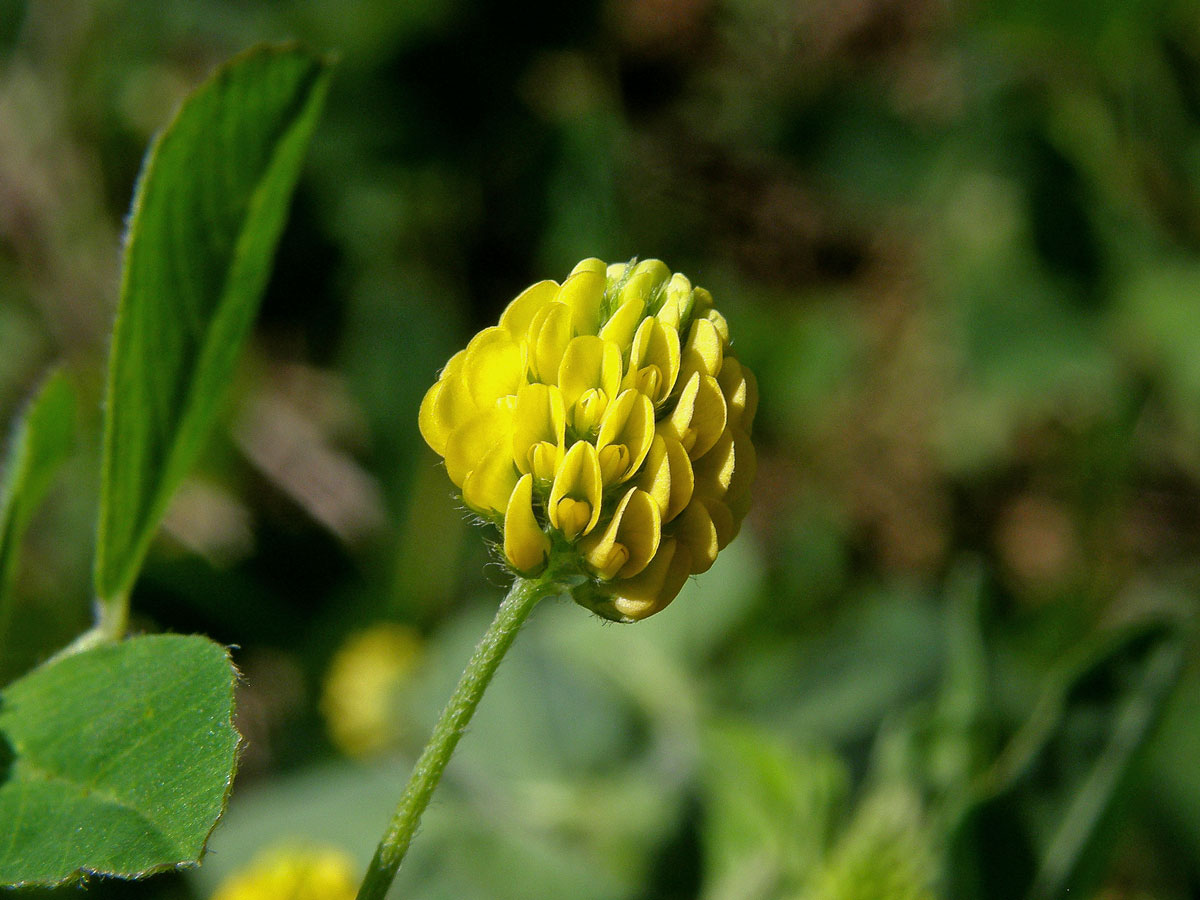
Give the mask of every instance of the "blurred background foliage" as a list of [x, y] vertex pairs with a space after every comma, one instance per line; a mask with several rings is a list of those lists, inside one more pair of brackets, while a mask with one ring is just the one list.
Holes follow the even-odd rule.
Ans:
[[540, 608], [489, 693], [401, 874], [397, 897], [765, 900], [813, 898], [1186, 898], [1200, 893], [1200, 658], [1189, 624], [1200, 580], [1200, 13], [1187, 0], [800, 0], [631, 0], [513, 7], [456, 0], [69, 2], [0, 1], [0, 420], [10, 422], [49, 366], [64, 362], [82, 397], [76, 455], [39, 516], [23, 553], [17, 613], [0, 656], [0, 684], [24, 671], [86, 626], [104, 358], [115, 304], [121, 227], [144, 147], [185, 91], [221, 60], [257, 40], [295, 38], [342, 55], [333, 93], [298, 192], [254, 340], [205, 461], [179, 494], [133, 599], [138, 629], [206, 633], [239, 649], [239, 726], [248, 738], [230, 809], [200, 870], [138, 884], [93, 882], [94, 897], [202, 897], [261, 850], [300, 841], [343, 849], [364, 866], [417, 749], [499, 598], [503, 579], [416, 430], [416, 405], [441, 364], [528, 282], [563, 277], [580, 257], [658, 257], [711, 290], [733, 326], [736, 352], [760, 377], [756, 503], [738, 541], [663, 614], [639, 626], [604, 626], [565, 601]]

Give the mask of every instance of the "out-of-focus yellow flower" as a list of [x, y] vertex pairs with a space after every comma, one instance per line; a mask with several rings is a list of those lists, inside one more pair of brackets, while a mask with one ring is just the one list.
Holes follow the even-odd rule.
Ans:
[[397, 691], [421, 659], [421, 641], [413, 629], [393, 623], [382, 623], [370, 627], [350, 637], [335, 654], [326, 675], [321, 702], [321, 707], [331, 739], [342, 752], [353, 757], [365, 757], [385, 749], [393, 742], [397, 719], [394, 708]]
[[587, 576], [572, 592], [576, 600], [606, 618], [627, 622], [644, 618], [670, 604], [689, 575], [705, 571], [736, 534], [747, 511], [757, 458], [749, 434], [758, 403], [754, 375], [732, 355], [728, 325], [708, 293], [657, 260], [612, 265], [590, 258], [577, 265], [564, 282], [542, 281], [526, 289], [507, 306], [497, 326], [486, 328], [449, 361], [421, 404], [419, 425], [426, 442], [445, 459], [447, 472], [470, 508], [502, 529], [505, 561], [518, 574], [535, 577], [552, 564], [557, 572]]
[[332, 848], [300, 846], [275, 849], [258, 857], [245, 869], [235, 873], [222, 883], [214, 894], [211, 900], [352, 900], [357, 891], [352, 860], [346, 853]]

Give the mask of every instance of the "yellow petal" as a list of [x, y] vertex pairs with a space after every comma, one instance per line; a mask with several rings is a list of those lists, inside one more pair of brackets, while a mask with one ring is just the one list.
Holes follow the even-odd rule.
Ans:
[[545, 564], [551, 548], [551, 542], [539, 526], [533, 512], [532, 505], [533, 476], [527, 473], [519, 479], [509, 499], [504, 518], [504, 550], [506, 557], [515, 570], [524, 575], [535, 575]]
[[749, 434], [757, 411], [759, 400], [759, 392], [756, 377], [751, 369], [742, 366], [743, 377], [746, 381], [746, 398], [745, 407], [741, 416], [740, 427]]
[[612, 486], [627, 480], [631, 462], [631, 457], [628, 446], [618, 443], [605, 446], [598, 448], [598, 459], [601, 467], [602, 479], [606, 486]]
[[593, 530], [601, 514], [602, 482], [600, 469], [595, 446], [585, 441], [578, 441], [569, 448], [562, 461], [551, 488], [547, 512], [551, 524], [562, 533], [569, 542]]
[[518, 480], [518, 473], [513, 463], [512, 455], [507, 446], [497, 445], [487, 452], [465, 477], [462, 487], [463, 501], [475, 511], [489, 517], [503, 513], [509, 503], [509, 499]]
[[445, 459], [447, 472], [454, 484], [463, 488], [466, 477], [482, 460], [485, 455], [498, 446], [511, 447], [513, 420], [513, 409], [507, 403], [500, 403], [479, 412], [452, 432], [447, 440]]
[[523, 346], [504, 328], [494, 326], [485, 329], [477, 334], [468, 345], [462, 367], [462, 376], [473, 400], [479, 408], [486, 408], [502, 397], [516, 394], [518, 388], [525, 380], [525, 352]]
[[564, 445], [543, 441], [537, 443], [530, 448], [527, 455], [530, 473], [541, 484], [551, 482], [559, 466], [564, 455]]
[[758, 401], [757, 384], [753, 373], [732, 356], [726, 356], [717, 379], [727, 403], [729, 424], [740, 427], [747, 432], [750, 432]]
[[639, 324], [644, 316], [645, 302], [636, 296], [623, 302], [603, 325], [599, 332], [599, 337], [613, 342], [623, 351], [629, 347], [633, 336]]
[[459, 350], [450, 360], [444, 368], [438, 380], [426, 393], [420, 406], [418, 423], [421, 434], [432, 449], [444, 457], [446, 442], [450, 433], [460, 424], [476, 412], [477, 408], [460, 376], [462, 362], [465, 357], [465, 350]]
[[719, 311], [710, 308], [705, 311], [704, 315], [704, 319], [711, 323], [715, 328], [725, 346], [730, 345], [730, 333], [728, 324], [725, 318]]
[[608, 407], [608, 395], [602, 390], [593, 388], [583, 392], [568, 414], [572, 426], [579, 435], [589, 437], [597, 432], [604, 414]]
[[724, 399], [715, 378], [695, 371], [683, 389], [676, 406], [669, 418], [659, 424], [658, 428], [680, 442], [692, 460], [698, 459], [712, 447], [725, 429], [727, 414]]
[[658, 318], [646, 317], [639, 325], [632, 340], [628, 370], [622, 387], [639, 389], [648, 396], [653, 404], [658, 405], [672, 392], [680, 370], [681, 350], [677, 332], [667, 327]]
[[562, 497], [554, 507], [554, 518], [559, 529], [568, 541], [573, 541], [587, 530], [589, 521], [596, 508], [587, 501], [569, 497]]
[[663, 301], [656, 316], [663, 325], [677, 333], [681, 321], [690, 310], [692, 287], [690, 281], [680, 273], [675, 273], [669, 281], [664, 291]]
[[730, 429], [734, 442], [734, 454], [736, 458], [736, 464], [728, 492], [723, 499], [734, 515], [735, 525], [739, 525], [750, 505], [751, 490], [756, 473], [757, 459], [756, 453], [752, 440], [740, 428]]
[[572, 328], [575, 335], [585, 334], [592, 335], [596, 334], [599, 328], [600, 310], [606, 285], [605, 264], [597, 259], [587, 259], [578, 264], [559, 290], [555, 300], [570, 307]]
[[695, 477], [695, 493], [705, 498], [719, 499], [725, 496], [729, 489], [734, 477], [736, 466], [739, 461], [737, 457], [734, 436], [730, 428], [726, 428], [711, 449], [693, 463], [693, 469]]
[[656, 299], [661, 288], [670, 276], [670, 270], [662, 261], [655, 259], [647, 259], [637, 263], [626, 279], [620, 291], [618, 303], [623, 305], [633, 300], [640, 300], [644, 306], [650, 305], [651, 301]]
[[444, 455], [447, 441], [451, 432], [457, 423], [453, 417], [444, 413], [445, 405], [439, 403], [442, 393], [452, 381], [438, 380], [426, 393], [419, 408], [418, 426], [424, 440], [437, 454]]
[[420, 405], [418, 419], [419, 430], [427, 444], [439, 455], [443, 455], [451, 427], [439, 420], [437, 413], [437, 400], [446, 383], [439, 380], [430, 387], [425, 394]]
[[571, 340], [563, 355], [558, 374], [558, 384], [562, 391], [564, 403], [569, 411], [581, 395], [590, 388], [602, 391], [608, 399], [615, 397], [620, 384], [622, 371], [621, 347], [598, 336], [582, 335]]
[[694, 487], [692, 465], [682, 445], [673, 437], [656, 434], [636, 483], [638, 487], [646, 491], [654, 498], [660, 509], [661, 518], [664, 523], [672, 520], [686, 507], [692, 496]]
[[611, 582], [607, 587], [610, 593], [608, 604], [615, 615], [609, 616], [620, 621], [638, 621], [664, 609], [677, 595], [688, 577], [691, 566], [689, 550], [672, 538], [664, 538], [649, 565], [633, 578]]
[[635, 390], [627, 390], [619, 394], [614, 402], [609, 404], [601, 420], [596, 443], [604, 485], [618, 484], [629, 479], [642, 464], [655, 436], [653, 406], [646, 396]]
[[671, 532], [677, 541], [688, 549], [690, 560], [689, 570], [691, 574], [699, 574], [707, 571], [715, 560], [720, 548], [718, 531], [706, 505], [699, 497], [695, 497], [683, 512], [671, 525]]
[[700, 319], [693, 323], [686, 341], [683, 346], [678, 382], [684, 386], [695, 372], [714, 377], [721, 371], [723, 359], [723, 343], [713, 323], [706, 319]]
[[606, 271], [606, 279], [610, 287], [619, 284], [625, 276], [629, 267], [628, 263], [612, 263], [607, 266]]
[[571, 339], [571, 309], [561, 302], [551, 302], [540, 309], [530, 324], [528, 337], [529, 353], [529, 365], [534, 379], [550, 384], [556, 383], [559, 365], [568, 343]]
[[559, 288], [557, 281], [545, 280], [528, 287], [509, 303], [499, 320], [500, 327], [506, 329], [514, 339], [521, 340], [526, 336], [530, 322], [541, 307], [553, 300]]
[[512, 456], [520, 473], [533, 472], [538, 480], [548, 480], [554, 476], [559, 458], [564, 451], [565, 409], [560, 389], [553, 385], [536, 383], [523, 385], [518, 391], [513, 422]]
[[572, 270], [569, 277], [577, 274], [581, 272], [589, 272], [602, 275], [605, 275], [608, 268], [608, 265], [598, 258], [592, 257], [580, 261]]
[[705, 508], [713, 522], [717, 533], [719, 549], [724, 549], [732, 540], [736, 536], [738, 524], [735, 520], [733, 514], [727, 505], [720, 501], [704, 499], [703, 501]]
[[651, 399], [652, 405], [661, 402], [664, 391], [662, 387], [665, 382], [664, 374], [657, 366], [652, 365], [636, 368], [632, 368], [628, 371], [622, 384], [623, 388], [636, 390]]
[[658, 506], [647, 493], [636, 488], [631, 488], [625, 494], [607, 527], [601, 532], [593, 533], [580, 542], [579, 549], [586, 563], [596, 576], [603, 580], [632, 577], [644, 569], [657, 551], [661, 536], [661, 527]]

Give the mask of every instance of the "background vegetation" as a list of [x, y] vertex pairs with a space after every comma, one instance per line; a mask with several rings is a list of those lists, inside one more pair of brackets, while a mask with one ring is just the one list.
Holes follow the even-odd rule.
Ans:
[[116, 295], [120, 232], [143, 149], [181, 96], [218, 62], [257, 40], [293, 37], [341, 55], [252, 344], [205, 460], [179, 494], [132, 599], [137, 629], [208, 634], [239, 649], [239, 726], [248, 739], [231, 806], [201, 870], [137, 884], [94, 883], [94, 896], [201, 897], [260, 849], [302, 839], [342, 847], [364, 865], [432, 719], [500, 596], [502, 578], [416, 430], [416, 404], [446, 358], [530, 281], [563, 276], [580, 257], [657, 256], [711, 290], [734, 328], [736, 353], [760, 376], [758, 499], [740, 538], [663, 614], [635, 627], [606, 627], [565, 602], [540, 608], [488, 696], [401, 875], [404, 896], [506, 898], [1052, 897], [1186, 898], [1200, 890], [1200, 686], [1189, 620], [1200, 581], [1200, 22], [1193, 4], [1163, 0], [943, 3], [926, 0], [634, 0], [522, 9], [449, 0], [116, 3], [46, 4], [0, 1], [0, 421], [10, 421], [49, 366], [64, 361], [81, 396], [77, 450], [23, 548], [19, 607], [0, 657], [0, 683], [20, 673], [87, 626], [103, 370]]

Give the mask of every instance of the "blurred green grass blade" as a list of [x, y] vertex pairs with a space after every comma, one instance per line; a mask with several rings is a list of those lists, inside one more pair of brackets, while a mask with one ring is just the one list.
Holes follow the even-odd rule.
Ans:
[[63, 373], [57, 371], [47, 379], [14, 430], [3, 467], [3, 481], [0, 485], [0, 660], [3, 656], [13, 605], [13, 583], [16, 573], [19, 544], [33, 514], [51, 485], [55, 473], [70, 451], [73, 440], [75, 405], [74, 391]]
[[1129, 683], [1131, 669], [1141, 672], [1142, 666], [1147, 665], [1154, 649], [1161, 645], [1174, 646], [1179, 639], [1178, 626], [1174, 622], [1153, 621], [1110, 631], [1097, 636], [1069, 657], [1047, 678], [1045, 687], [1029, 717], [998, 758], [988, 778], [988, 793], [993, 796], [1015, 788], [1024, 780], [1031, 778], [1050, 744], [1061, 737], [1066, 717], [1085, 709], [1093, 710], [1107, 701], [1114, 703], [1119, 700], [1118, 689], [1134, 690]]
[[979, 799], [965, 817], [951, 843], [951, 874], [955, 896], [972, 896], [994, 900], [1023, 896], [1035, 900], [1062, 900], [1087, 895], [1106, 862], [1117, 832], [1123, 801], [1136, 774], [1136, 765], [1179, 677], [1184, 657], [1182, 631], [1175, 622], [1156, 621], [1102, 634], [1064, 662], [1050, 677], [1028, 720], [1013, 737], [984, 780]]
[[949, 572], [945, 588], [945, 659], [943, 681], [933, 705], [922, 703], [886, 717], [876, 739], [869, 776], [876, 784], [922, 790], [927, 807], [925, 813], [933, 829], [948, 833], [957, 827], [970, 806], [973, 787], [988, 761], [984, 757], [984, 723], [988, 707], [988, 663], [983, 631], [982, 614], [986, 575], [981, 559], [965, 554]]
[[1152, 641], [1133, 683], [1117, 704], [1107, 734], [1107, 740], [1093, 764], [1081, 780], [1046, 846], [1030, 894], [1031, 900], [1068, 900], [1073, 896], [1087, 896], [1095, 878], [1100, 875], [1115, 836], [1113, 831], [1120, 801], [1127, 791], [1137, 762], [1181, 673], [1184, 659], [1184, 642], [1178, 633], [1169, 632], [1160, 636], [1151, 635], [1141, 639]]
[[197, 863], [213, 826], [225, 807], [235, 765], [239, 737], [232, 723], [234, 671], [225, 649], [199, 636], [143, 636], [57, 659], [10, 684], [0, 698], [0, 886], [60, 884], [90, 872], [135, 878], [176, 866]]
[[233, 59], [190, 95], [148, 154], [134, 199], [126, 244], [120, 303], [111, 353], [95, 576], [98, 597], [111, 601], [128, 593], [171, 495], [201, 449], [257, 309], [302, 161], [326, 94], [330, 71], [328, 62], [298, 48], [262, 46]]

